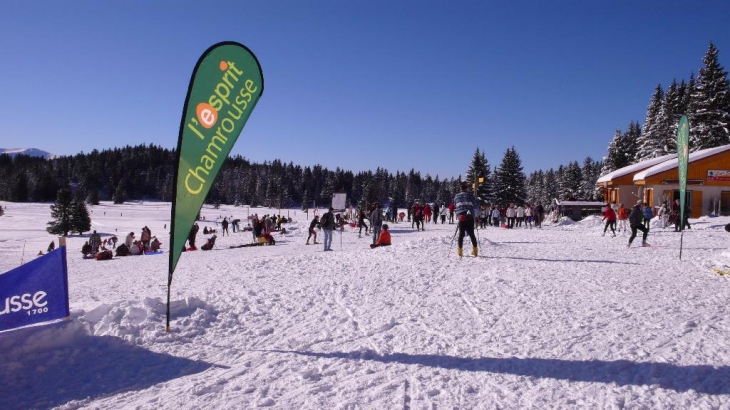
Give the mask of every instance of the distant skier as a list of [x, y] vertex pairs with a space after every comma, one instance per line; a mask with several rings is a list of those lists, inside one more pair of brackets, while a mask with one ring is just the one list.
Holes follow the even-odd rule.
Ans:
[[368, 226], [365, 221], [366, 217], [364, 210], [361, 208], [359, 211], [358, 215], [358, 219], [359, 231], [358, 237], [361, 237], [361, 235], [363, 227], [365, 228], [366, 234], [367, 235], [369, 230]]
[[606, 222], [604, 228], [602, 236], [605, 236], [607, 229], [610, 227], [612, 231], [612, 236], [615, 237], [616, 235], [615, 227], [616, 225], [616, 214], [612, 207], [610, 203], [607, 203], [603, 218]]
[[228, 227], [229, 223], [226, 216], [225, 216], [222, 222], [222, 236], [226, 236], [227, 233], [230, 237], [230, 233], [228, 231]]
[[382, 215], [382, 209], [380, 204], [377, 204], [373, 207], [375, 208], [370, 215], [369, 219], [371, 224], [370, 229], [373, 234], [372, 244], [376, 243], [380, 233], [382, 226], [383, 222]]
[[535, 225], [537, 228], [541, 228], [542, 221], [544, 220], [545, 210], [543, 206], [539, 200], [535, 208], [534, 219], [535, 217]]
[[644, 216], [643, 213], [644, 203], [639, 203], [634, 206], [631, 212], [628, 219], [630, 224], [632, 233], [629, 239], [628, 246], [626, 247], [630, 247], [633, 241], [637, 234], [637, 229], [643, 232], [642, 242], [642, 246], [650, 246], [646, 241], [648, 234], [648, 229], [643, 225], [642, 220]]
[[319, 218], [316, 214], [309, 226], [309, 235], [306, 242], [306, 245], [309, 245], [309, 241], [312, 236], [314, 236], [314, 244], [318, 244], [317, 239], [317, 235], [316, 228], [319, 224]]
[[476, 257], [478, 253], [477, 241], [474, 232], [474, 215], [478, 206], [476, 198], [468, 191], [469, 187], [468, 183], [465, 182], [461, 184], [461, 192], [454, 196], [455, 212], [458, 223], [458, 244], [457, 253], [460, 258], [463, 254], [463, 241], [465, 234], [468, 234], [473, 246], [472, 255]]

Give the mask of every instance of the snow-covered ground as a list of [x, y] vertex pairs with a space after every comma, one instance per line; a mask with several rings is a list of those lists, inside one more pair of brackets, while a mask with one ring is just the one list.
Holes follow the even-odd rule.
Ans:
[[[173, 318], [171, 333], [164, 330], [168, 255], [118, 257], [110, 261], [82, 260], [80, 249], [89, 234], [68, 238], [69, 280], [72, 320], [0, 333], [0, 406], [4, 409], [225, 409], [270, 408], [293, 409], [591, 408], [730, 408], [730, 283], [711, 269], [730, 265], [730, 234], [723, 229], [730, 217], [691, 219], [692, 229], [684, 233], [684, 251], [679, 261], [680, 234], [653, 224], [648, 241], [657, 246], [626, 248], [627, 233], [603, 237], [600, 218], [529, 229], [480, 229], [480, 257], [457, 259], [453, 225], [427, 224], [425, 232], [415, 232], [409, 223], [391, 224], [394, 247], [371, 249], [352, 227], [335, 235], [332, 252], [323, 252], [322, 245], [305, 246], [308, 224], [302, 211], [283, 211], [295, 219], [275, 246], [228, 248], [251, 241], [250, 232], [218, 238], [215, 250], [183, 253], [172, 284]], [[44, 231], [50, 216], [49, 204], [0, 203], [8, 208], [0, 221], [0, 272], [5, 272], [33, 258], [55, 238]], [[105, 238], [116, 232], [120, 238], [147, 225], [167, 245], [170, 203], [149, 202], [119, 205], [107, 203], [93, 207], [92, 226]], [[223, 215], [244, 219], [249, 212], [270, 213], [268, 209], [224, 206], [219, 210], [204, 206], [198, 245], [203, 243], [202, 227]]]

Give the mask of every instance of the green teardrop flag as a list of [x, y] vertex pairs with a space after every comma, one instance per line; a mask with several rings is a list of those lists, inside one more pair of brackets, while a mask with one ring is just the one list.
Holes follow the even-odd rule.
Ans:
[[684, 216], [686, 210], [685, 197], [687, 181], [688, 158], [689, 154], [688, 149], [688, 143], [689, 123], [686, 115], [683, 115], [679, 122], [677, 132], [678, 169], [679, 189], [680, 193], [679, 222], [680, 231], [682, 232], [680, 236], [680, 249], [679, 260], [682, 256], [683, 240]]
[[235, 42], [222, 42], [212, 46], [202, 54], [196, 65], [191, 78], [181, 120], [177, 150], [178, 156], [175, 174], [175, 182], [171, 215], [170, 254], [168, 280], [167, 327], [169, 331], [170, 288], [174, 271], [196, 217], [217, 175], [263, 92], [264, 84], [261, 68], [257, 58], [247, 47]]
[[689, 123], [686, 116], [682, 116], [679, 122], [677, 132], [678, 167], [679, 176], [680, 210], [680, 225], [683, 223], [685, 210], [685, 197], [687, 181], [688, 155], [688, 139]]

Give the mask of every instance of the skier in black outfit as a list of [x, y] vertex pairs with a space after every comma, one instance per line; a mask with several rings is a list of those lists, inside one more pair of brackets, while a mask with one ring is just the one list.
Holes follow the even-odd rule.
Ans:
[[318, 244], [317, 239], [316, 227], [319, 225], [319, 217], [315, 215], [312, 221], [309, 226], [309, 235], [307, 239], [306, 245], [309, 245], [309, 241], [312, 236], [314, 236], [314, 244]]
[[196, 249], [195, 245], [197, 232], [199, 231], [199, 227], [197, 223], [194, 223], [194, 224], [191, 228], [188, 238], [189, 246]]
[[630, 247], [632, 242], [637, 234], [637, 230], [643, 231], [642, 246], [650, 246], [646, 241], [648, 234], [648, 228], [643, 225], [642, 221], [644, 216], [643, 211], [644, 206], [643, 203], [640, 203], [635, 205], [631, 212], [629, 216], [629, 221], [631, 228], [632, 233], [629, 239], [628, 247]]
[[230, 233], [228, 231], [228, 227], [229, 223], [226, 216], [223, 220], [222, 223], [222, 236], [225, 236], [227, 233], [230, 237]]
[[474, 215], [479, 206], [476, 199], [468, 190], [470, 185], [466, 183], [461, 183], [461, 192], [454, 197], [455, 211], [458, 222], [458, 244], [457, 253], [460, 258], [463, 253], [463, 242], [465, 234], [469, 236], [473, 247], [472, 254], [474, 257], [478, 256], [478, 246], [474, 231]]
[[369, 230], [368, 226], [365, 222], [365, 218], [366, 218], [365, 212], [361, 209], [360, 209], [358, 217], [359, 231], [358, 237], [361, 237], [362, 229], [364, 227], [366, 231], [366, 235], [368, 234], [368, 230]]

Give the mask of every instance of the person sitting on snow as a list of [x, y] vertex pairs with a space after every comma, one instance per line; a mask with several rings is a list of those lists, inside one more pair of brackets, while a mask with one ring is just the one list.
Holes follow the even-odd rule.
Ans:
[[152, 238], [152, 240], [150, 246], [152, 252], [156, 252], [159, 251], [161, 244], [157, 237], [156, 236]]
[[88, 241], [86, 241], [84, 245], [82, 247], [81, 251], [85, 259], [90, 257], [93, 256], [92, 253], [92, 248]]
[[370, 245], [371, 248], [375, 248], [381, 246], [390, 246], [391, 244], [391, 236], [389, 232], [389, 228], [387, 224], [383, 224], [381, 228], [381, 231], [378, 239], [376, 243]]
[[205, 251], [211, 250], [213, 247], [217, 238], [217, 235], [214, 235], [208, 239], [207, 240], [205, 244], [201, 246], [201, 249]]

